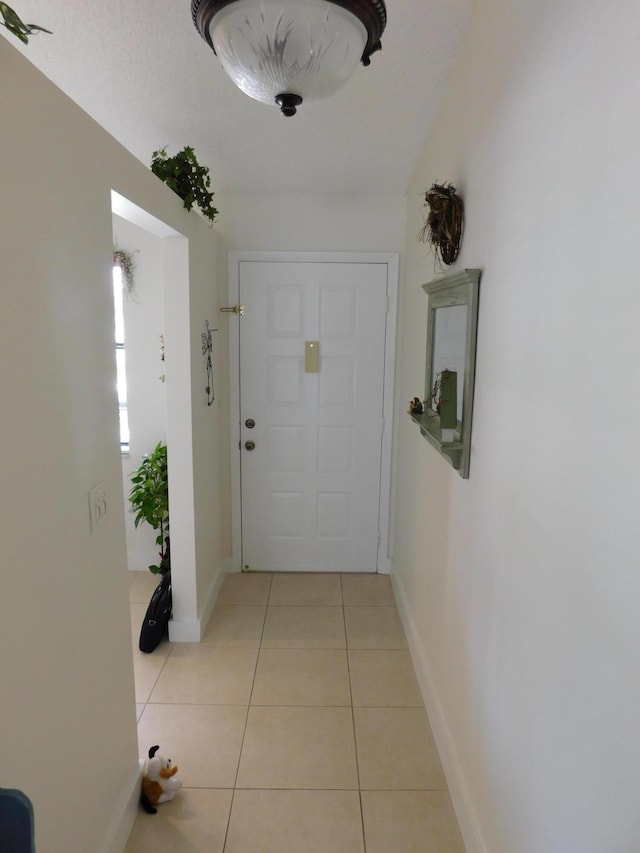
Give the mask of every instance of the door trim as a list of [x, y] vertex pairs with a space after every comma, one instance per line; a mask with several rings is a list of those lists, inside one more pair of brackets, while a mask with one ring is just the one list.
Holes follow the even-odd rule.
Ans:
[[[399, 268], [399, 254], [388, 252], [291, 252], [233, 251], [228, 254], [228, 305], [239, 304], [239, 271], [241, 262], [314, 263], [367, 263], [386, 264], [388, 303], [386, 321], [383, 414], [383, 432], [381, 448], [381, 468], [379, 514], [378, 573], [389, 574], [391, 566], [391, 496], [394, 396]], [[241, 525], [240, 458], [239, 329], [241, 317], [228, 312], [229, 324], [229, 388], [232, 543], [231, 571], [241, 571]]]

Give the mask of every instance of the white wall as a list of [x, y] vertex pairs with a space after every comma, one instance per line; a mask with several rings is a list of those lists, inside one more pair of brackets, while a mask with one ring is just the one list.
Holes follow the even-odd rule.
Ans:
[[[0, 318], [1, 371], [0, 488], [3, 510], [0, 516], [0, 685], [0, 786], [22, 788], [34, 802], [38, 853], [118, 850], [135, 811], [124, 814], [131, 797], [134, 810], [138, 763], [128, 603], [122, 475], [118, 439], [113, 346], [111, 189], [117, 190], [183, 235], [188, 245], [187, 312], [189, 334], [184, 335], [188, 356], [199, 354], [202, 305], [217, 298], [218, 238], [197, 215], [185, 212], [179, 199], [35, 70], [4, 37], [0, 41], [0, 112], [3, 122], [0, 180], [2, 199]], [[224, 498], [224, 468], [216, 433], [220, 413], [205, 410], [204, 392], [193, 396], [193, 405], [175, 450], [178, 466], [214, 471], [212, 482], [187, 482], [201, 514], [192, 526], [194, 560], [178, 572], [178, 616], [196, 620], [203, 607], [195, 587], [213, 588], [225, 555], [222, 540], [212, 538], [203, 521]], [[90, 533], [87, 491], [100, 481], [105, 481], [109, 507], [103, 528]], [[192, 366], [188, 357], [184, 385], [188, 385]], [[180, 465], [186, 447], [188, 464]]]
[[131, 253], [134, 264], [134, 292], [125, 296], [124, 305], [126, 365], [130, 440], [129, 453], [122, 456], [122, 467], [128, 566], [130, 570], [146, 570], [150, 564], [158, 565], [158, 547], [155, 542], [157, 532], [144, 522], [135, 528], [133, 514], [127, 498], [132, 486], [131, 475], [141, 463], [144, 455], [152, 452], [159, 441], [167, 442], [165, 383], [159, 377], [165, 373], [165, 366], [161, 358], [160, 337], [164, 332], [164, 292], [163, 239], [119, 216], [113, 215], [114, 245]]
[[215, 228], [224, 238], [229, 250], [280, 251], [400, 251], [403, 245], [405, 216], [404, 200], [401, 195], [364, 194], [360, 195], [335, 194], [228, 194], [216, 196], [221, 211], [220, 222]]
[[[638, 651], [640, 642], [637, 510], [640, 496], [640, 455], [637, 437], [640, 291], [635, 250], [640, 190], [637, 34], [640, 27], [638, 2], [485, 0], [479, 2], [433, 133], [420, 158], [408, 191], [398, 404], [395, 582], [469, 849], [493, 853], [632, 853], [640, 843], [637, 775], [640, 764]], [[424, 212], [416, 199], [435, 181], [452, 180], [465, 199], [467, 217], [463, 248], [455, 268], [482, 267], [475, 404], [470, 479], [464, 482], [423, 439], [402, 410], [423, 387], [426, 299], [419, 285], [435, 277], [431, 252], [415, 239]]]
[[[194, 391], [192, 431], [194, 452], [193, 475], [196, 582], [195, 595], [200, 631], [204, 630], [222, 579], [222, 570], [231, 553], [230, 450], [229, 437], [228, 329], [218, 308], [227, 304], [227, 281], [226, 252], [222, 250], [223, 240], [218, 238], [212, 245], [215, 250], [208, 256], [192, 254], [190, 258], [190, 280], [203, 283], [199, 288], [193, 288], [190, 295], [190, 320], [192, 331], [190, 342], [192, 387]], [[212, 351], [214, 402], [208, 406], [206, 364], [202, 352], [202, 337], [207, 319], [211, 329], [217, 329], [212, 334]], [[218, 226], [214, 225], [214, 233], [217, 239]]]
[[[225, 327], [219, 323], [219, 306], [226, 303], [226, 275], [223, 271], [225, 258], [217, 232], [212, 231], [207, 244], [208, 252], [193, 253], [180, 239], [166, 240], [164, 245], [165, 289], [167, 432], [171, 526], [173, 621], [170, 625], [170, 639], [177, 641], [199, 641], [213, 608], [231, 546], [227, 520], [230, 510], [227, 382], [222, 378], [226, 363], [227, 339]], [[202, 335], [207, 319], [211, 328], [222, 327], [215, 335], [213, 359], [216, 384], [216, 398], [212, 406], [207, 405], [207, 378], [205, 360], [202, 353]], [[185, 429], [191, 438], [191, 457], [181, 454]], [[181, 297], [181, 287], [187, 287], [188, 299]]]

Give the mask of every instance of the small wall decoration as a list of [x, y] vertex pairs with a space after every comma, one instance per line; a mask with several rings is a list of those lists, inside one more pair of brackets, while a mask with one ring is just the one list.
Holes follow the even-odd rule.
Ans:
[[43, 27], [35, 24], [25, 24], [14, 9], [4, 2], [0, 2], [0, 13], [3, 19], [0, 23], [22, 42], [28, 45], [29, 36], [33, 35], [39, 32], [52, 33]]
[[[165, 341], [164, 334], [159, 334], [160, 344], [160, 356], [163, 363], [165, 362]], [[165, 383], [166, 379], [166, 374], [164, 373], [159, 376], [160, 381]]]
[[435, 182], [425, 195], [425, 206], [429, 207], [429, 213], [425, 223], [418, 235], [418, 241], [431, 244], [436, 255], [440, 257], [445, 265], [452, 265], [458, 256], [464, 225], [464, 207], [462, 199], [457, 195], [456, 188], [449, 183], [441, 185]]
[[113, 266], [120, 266], [125, 286], [125, 292], [129, 295], [133, 295], [135, 283], [134, 276], [134, 272], [135, 266], [133, 258], [133, 253], [114, 246], [113, 253]]
[[210, 406], [213, 404], [215, 398], [213, 378], [212, 349], [212, 333], [218, 331], [217, 329], [211, 329], [207, 319], [205, 322], [205, 332], [202, 333], [202, 352], [205, 359], [205, 366], [207, 377], [207, 384], [206, 388], [207, 400], [207, 405]]

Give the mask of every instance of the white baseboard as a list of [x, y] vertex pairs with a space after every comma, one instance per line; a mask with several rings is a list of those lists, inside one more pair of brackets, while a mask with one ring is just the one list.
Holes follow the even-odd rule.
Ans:
[[427, 652], [419, 642], [414, 622], [410, 614], [406, 598], [396, 576], [392, 574], [391, 578], [400, 615], [419, 684], [447, 782], [453, 805], [463, 838], [467, 853], [488, 853], [463, 774], [443, 708], [432, 677]]
[[174, 642], [188, 642], [199, 643], [203, 636], [214, 608], [218, 595], [226, 574], [224, 568], [220, 568], [211, 583], [206, 595], [198, 617], [194, 619], [170, 620], [169, 625], [169, 641]]
[[386, 556], [379, 556], [378, 565], [378, 573], [385, 575], [390, 575], [391, 571], [391, 561], [389, 557], [385, 555]]
[[224, 559], [222, 565], [222, 573], [227, 574], [236, 573], [241, 571], [240, 561], [233, 556], [229, 556]]
[[125, 790], [116, 809], [104, 843], [101, 848], [102, 853], [122, 853], [125, 849], [139, 810], [141, 783], [144, 765], [144, 761], [140, 761], [138, 766], [134, 773], [130, 784]]
[[202, 638], [202, 628], [200, 618], [196, 619], [184, 619], [180, 620], [172, 619], [169, 623], [169, 638], [170, 642], [183, 643], [199, 643]]

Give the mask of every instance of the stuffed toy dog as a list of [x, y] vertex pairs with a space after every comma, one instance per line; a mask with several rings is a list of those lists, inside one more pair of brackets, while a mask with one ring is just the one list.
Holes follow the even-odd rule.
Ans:
[[142, 782], [141, 804], [146, 811], [151, 814], [157, 813], [156, 805], [171, 800], [182, 785], [181, 780], [177, 777], [178, 767], [172, 765], [171, 759], [167, 759], [157, 753], [159, 745], [149, 748], [148, 758]]

